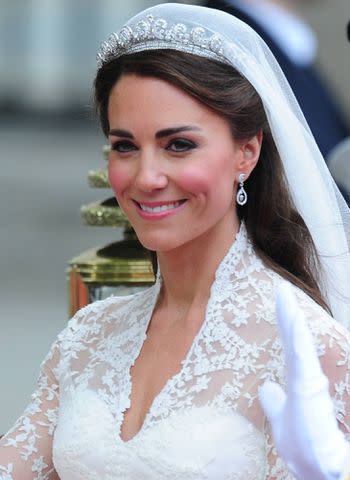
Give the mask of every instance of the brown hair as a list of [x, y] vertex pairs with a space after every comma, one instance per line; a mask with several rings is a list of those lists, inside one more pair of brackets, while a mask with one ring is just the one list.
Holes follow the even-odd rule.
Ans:
[[95, 103], [103, 131], [107, 137], [109, 129], [108, 116], [108, 102], [111, 90], [120, 77], [125, 74], [156, 77], [177, 86], [227, 120], [230, 126], [234, 140], [249, 139], [262, 130], [263, 138], [260, 159], [245, 185], [249, 200], [245, 206], [237, 206], [238, 216], [245, 221], [248, 234], [256, 252], [267, 266], [303, 290], [325, 309], [330, 310], [319, 288], [319, 274], [321, 267], [314, 243], [305, 223], [293, 204], [286, 180], [282, 163], [274, 142], [262, 102], [252, 85], [231, 66], [220, 62], [173, 50], [158, 50], [135, 53], [123, 56], [104, 65], [98, 70], [95, 81]]

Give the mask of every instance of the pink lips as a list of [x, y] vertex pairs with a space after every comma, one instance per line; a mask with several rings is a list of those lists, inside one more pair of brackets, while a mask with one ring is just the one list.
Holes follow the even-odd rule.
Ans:
[[[177, 213], [182, 209], [186, 202], [186, 198], [181, 200], [171, 201], [145, 202], [141, 202], [143, 207], [145, 207], [148, 209], [155, 209], [152, 211], [142, 209], [141, 204], [134, 200], [136, 206], [137, 212], [140, 217], [146, 220], [160, 220], [173, 215]], [[170, 208], [159, 210], [161, 207], [168, 206], [168, 204]]]

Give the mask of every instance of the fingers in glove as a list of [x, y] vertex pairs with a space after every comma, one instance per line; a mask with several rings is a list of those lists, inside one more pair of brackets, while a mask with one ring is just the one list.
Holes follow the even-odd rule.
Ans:
[[298, 305], [291, 287], [287, 282], [282, 282], [277, 289], [276, 306], [277, 320], [285, 354], [287, 373], [287, 390], [291, 389], [306, 392], [311, 388], [316, 391], [326, 389], [328, 392], [328, 382], [322, 371], [316, 351], [312, 335], [308, 328], [304, 314]]
[[265, 414], [269, 421], [273, 423], [274, 419], [278, 417], [281, 413], [285, 405], [286, 399], [286, 394], [280, 386], [274, 382], [269, 381], [265, 381], [263, 385], [259, 388], [259, 399]]

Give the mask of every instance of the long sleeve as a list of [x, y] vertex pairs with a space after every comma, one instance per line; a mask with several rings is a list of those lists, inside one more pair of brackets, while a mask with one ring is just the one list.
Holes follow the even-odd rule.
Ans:
[[0, 441], [0, 480], [55, 480], [59, 478], [53, 467], [52, 458], [52, 439], [57, 419], [59, 403], [59, 388], [57, 379], [54, 372], [59, 362], [59, 355], [58, 340], [52, 346], [48, 355], [42, 363], [36, 389], [31, 397], [31, 401], [22, 415], [11, 429]]
[[95, 324], [96, 318], [103, 317], [104, 311], [103, 305], [109, 303], [101, 301], [90, 304], [77, 312], [59, 334], [41, 365], [36, 391], [31, 395], [31, 401], [22, 415], [0, 441], [0, 480], [59, 480], [59, 476], [55, 470], [53, 462], [53, 437], [58, 421], [60, 398], [62, 394], [62, 378], [69, 369], [70, 364], [76, 360], [73, 374], [83, 370], [89, 359], [89, 349], [93, 341], [99, 338], [97, 334], [101, 326]]

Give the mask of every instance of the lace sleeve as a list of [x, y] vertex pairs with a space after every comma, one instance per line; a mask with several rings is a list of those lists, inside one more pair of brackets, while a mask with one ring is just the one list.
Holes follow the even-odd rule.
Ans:
[[55, 472], [52, 463], [52, 437], [56, 422], [58, 410], [58, 399], [59, 393], [57, 380], [54, 371], [59, 359], [58, 340], [52, 346], [49, 353], [42, 364], [36, 390], [31, 397], [31, 401], [22, 415], [11, 429], [0, 441], [0, 480], [55, 480], [59, 478]]
[[[303, 294], [299, 293], [299, 303], [306, 314], [309, 327], [314, 337], [323, 371], [329, 380], [329, 391], [334, 403], [334, 411], [340, 427], [350, 442], [350, 373], [349, 369], [350, 363], [350, 333], [335, 321]], [[284, 463], [277, 454], [271, 435], [270, 426], [266, 420], [266, 443], [268, 456], [267, 461], [268, 466], [266, 479], [271, 480], [291, 480], [295, 478], [287, 469]], [[277, 337], [273, 347], [274, 357], [271, 361], [270, 378], [285, 386], [285, 380], [283, 368], [278, 367], [278, 357], [282, 358], [280, 365], [284, 364], [281, 346]]]
[[[59, 383], [71, 360], [77, 358], [79, 352], [86, 350], [90, 347], [93, 338], [97, 337], [101, 327], [99, 319], [104, 313], [104, 305], [114, 304], [112, 296], [110, 301], [102, 301], [90, 304], [77, 312], [56, 339], [41, 366], [36, 390], [31, 397], [31, 401], [22, 415], [11, 429], [0, 441], [0, 480], [59, 480], [59, 476], [55, 471], [52, 458], [53, 435], [57, 424], [59, 409], [59, 400], [60, 396]], [[87, 346], [83, 343], [87, 339]]]

